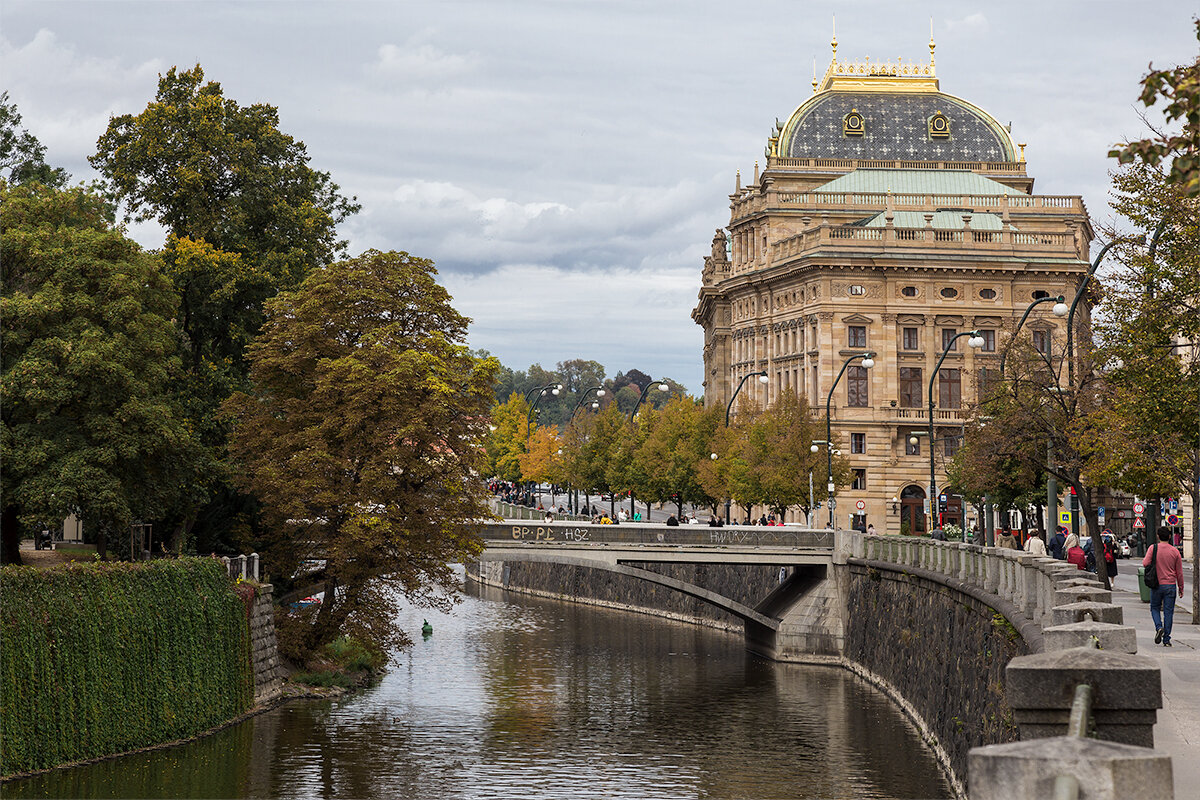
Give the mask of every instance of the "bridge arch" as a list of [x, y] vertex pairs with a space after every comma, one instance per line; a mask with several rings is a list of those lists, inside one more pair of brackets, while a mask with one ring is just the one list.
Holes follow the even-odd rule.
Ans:
[[738, 617], [744, 621], [762, 626], [776, 632], [781, 624], [780, 620], [762, 613], [746, 605], [702, 587], [652, 571], [617, 562], [560, 553], [534, 550], [520, 553], [484, 551], [479, 557], [480, 562], [495, 561], [506, 562], [519, 561], [560, 564], [608, 571], [661, 585], [712, 605]]

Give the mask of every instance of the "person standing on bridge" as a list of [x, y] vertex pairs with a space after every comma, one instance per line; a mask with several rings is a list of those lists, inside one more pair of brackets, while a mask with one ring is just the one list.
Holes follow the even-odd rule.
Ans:
[[1036, 531], [1032, 531], [1026, 541], [1024, 548], [1026, 552], [1036, 556], [1044, 556], [1048, 553], [1045, 544], [1041, 539], [1040, 532]]

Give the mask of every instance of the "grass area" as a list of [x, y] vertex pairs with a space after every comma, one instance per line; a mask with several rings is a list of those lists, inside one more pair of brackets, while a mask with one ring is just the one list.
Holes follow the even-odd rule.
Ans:
[[298, 672], [292, 675], [291, 681], [317, 687], [336, 687], [348, 688], [364, 685], [372, 680], [374, 675], [381, 669], [386, 660], [384, 656], [371, 650], [353, 638], [342, 636], [323, 648], [318, 656], [307, 661], [307, 671]]

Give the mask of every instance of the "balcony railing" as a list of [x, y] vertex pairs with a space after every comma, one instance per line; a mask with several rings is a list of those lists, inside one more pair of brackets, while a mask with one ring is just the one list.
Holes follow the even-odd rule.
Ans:
[[953, 170], [969, 170], [977, 172], [994, 172], [1021, 175], [1025, 174], [1025, 162], [971, 162], [949, 161], [920, 161], [885, 159], [805, 158], [780, 157], [776, 156], [768, 158], [767, 169], [786, 169], [790, 168], [844, 170], [867, 168], [890, 169]]

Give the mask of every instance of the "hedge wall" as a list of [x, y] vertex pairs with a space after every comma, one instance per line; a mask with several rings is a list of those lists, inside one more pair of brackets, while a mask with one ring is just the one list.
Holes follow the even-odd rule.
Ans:
[[140, 563], [92, 563], [52, 568], [4, 567], [0, 572], [0, 775], [40, 769], [189, 737], [237, 716], [252, 705], [253, 681], [246, 605], [229, 580], [220, 561], [194, 558]]

